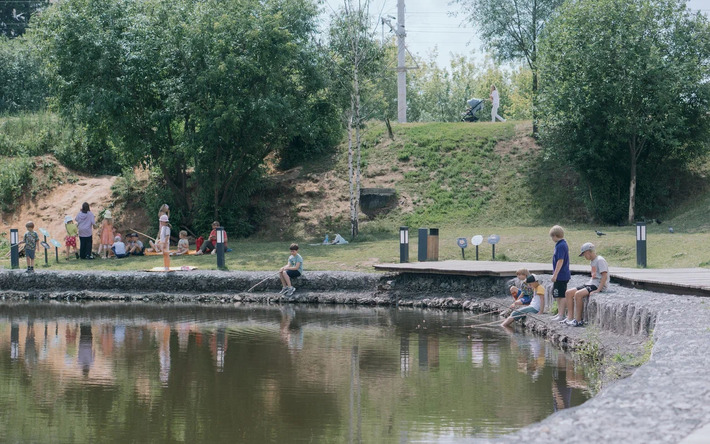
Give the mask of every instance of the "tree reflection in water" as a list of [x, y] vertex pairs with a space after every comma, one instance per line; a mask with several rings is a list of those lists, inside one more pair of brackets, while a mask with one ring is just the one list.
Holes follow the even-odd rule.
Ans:
[[171, 304], [110, 304], [0, 303], [0, 386], [7, 388], [0, 395], [0, 441], [70, 441], [309, 442], [393, 442], [450, 438], [465, 440], [500, 435], [540, 420], [557, 410], [582, 403], [587, 399], [585, 378], [568, 356], [538, 337], [494, 329], [460, 331], [441, 327], [463, 322], [465, 314], [458, 312], [352, 307], [253, 305], [215, 306]]

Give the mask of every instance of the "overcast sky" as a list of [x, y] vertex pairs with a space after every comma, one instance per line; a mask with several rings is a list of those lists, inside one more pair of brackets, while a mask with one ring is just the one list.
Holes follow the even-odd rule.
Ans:
[[[473, 54], [476, 60], [481, 61], [485, 55], [481, 48], [481, 42], [477, 37], [475, 25], [465, 22], [463, 15], [453, 16], [451, 14], [461, 11], [458, 5], [449, 5], [449, 0], [405, 0], [405, 23], [407, 35], [406, 44], [410, 52], [421, 57], [427, 56], [434, 48], [438, 50], [437, 65], [442, 66], [448, 66], [452, 53], [469, 55]], [[397, 0], [370, 0], [370, 14], [376, 18], [380, 17], [397, 16]], [[689, 0], [688, 4], [691, 9], [710, 14], [710, 0]], [[342, 4], [342, 0], [325, 0], [324, 10], [330, 14]], [[389, 31], [385, 26], [385, 38], [392, 37]], [[376, 36], [381, 37], [381, 27], [378, 26]]]

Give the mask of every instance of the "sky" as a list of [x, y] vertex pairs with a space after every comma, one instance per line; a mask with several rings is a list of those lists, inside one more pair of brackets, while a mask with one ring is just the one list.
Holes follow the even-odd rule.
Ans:
[[[461, 14], [455, 15], [462, 10], [458, 5], [450, 5], [450, 0], [405, 0], [405, 28], [407, 33], [406, 46], [411, 53], [427, 59], [430, 53], [434, 50], [438, 50], [437, 64], [441, 67], [449, 66], [452, 53], [471, 56], [479, 63], [483, 61], [485, 54], [481, 47], [482, 43], [477, 36], [475, 26], [465, 21], [465, 17]], [[397, 7], [397, 0], [370, 0], [370, 14], [376, 18], [391, 16], [396, 18], [391, 21], [396, 25]], [[688, 6], [694, 10], [699, 10], [710, 15], [710, 0], [688, 0]], [[324, 11], [330, 14], [342, 4], [342, 0], [324, 0]], [[392, 37], [385, 24], [385, 39]], [[381, 37], [381, 26], [378, 26], [376, 36]]]

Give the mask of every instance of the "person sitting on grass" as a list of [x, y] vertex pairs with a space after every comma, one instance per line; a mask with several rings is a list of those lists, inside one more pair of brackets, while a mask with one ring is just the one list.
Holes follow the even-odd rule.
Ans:
[[303, 259], [298, 252], [299, 248], [298, 244], [294, 243], [290, 245], [290, 255], [287, 264], [279, 270], [279, 276], [283, 287], [280, 293], [290, 297], [296, 290], [292, 285], [292, 280], [302, 275], [303, 271]]
[[175, 255], [184, 255], [189, 253], [189, 242], [187, 238], [188, 235], [186, 230], [181, 230], [179, 233], [179, 239]]
[[131, 233], [129, 236], [129, 243], [127, 247], [127, 252], [132, 255], [139, 256], [144, 256], [144, 244], [140, 241], [137, 233]]
[[[211, 251], [211, 254], [216, 254], [217, 234], [217, 230], [220, 226], [220, 224], [217, 220], [212, 223], [212, 230], [207, 241], [203, 242], [200, 248], [196, 253], [196, 255], [201, 255]], [[224, 246], [226, 252], [227, 250], [227, 234], [224, 230]]]
[[584, 326], [583, 317], [584, 298], [589, 297], [604, 290], [608, 282], [608, 265], [605, 259], [595, 251], [595, 246], [591, 243], [587, 242], [581, 246], [581, 256], [590, 261], [591, 269], [591, 278], [586, 284], [566, 291], [565, 296], [568, 315], [566, 321], [566, 325], [577, 327]]
[[500, 325], [503, 327], [507, 327], [512, 324], [515, 320], [520, 319], [525, 317], [527, 313], [534, 314], [541, 312], [544, 308], [544, 288], [540, 283], [537, 277], [533, 273], [526, 278], [526, 283], [529, 284], [534, 291], [533, 297], [529, 305], [524, 307], [518, 308], [512, 312], [510, 316]]
[[121, 241], [121, 236], [114, 236], [114, 242], [111, 246], [111, 250], [116, 258], [124, 258], [129, 256], [128, 252], [127, 254], [125, 243]]

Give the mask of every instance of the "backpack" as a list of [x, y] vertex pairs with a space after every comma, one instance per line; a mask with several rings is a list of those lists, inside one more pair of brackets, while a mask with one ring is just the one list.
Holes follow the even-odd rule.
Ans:
[[205, 237], [201, 236], [197, 238], [195, 242], [196, 248], [196, 250], [200, 250], [201, 247], [204, 242], [204, 238]]

